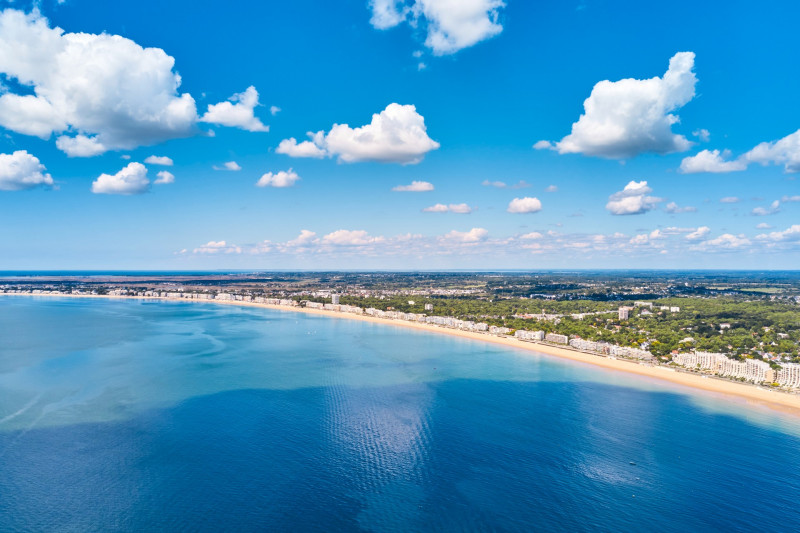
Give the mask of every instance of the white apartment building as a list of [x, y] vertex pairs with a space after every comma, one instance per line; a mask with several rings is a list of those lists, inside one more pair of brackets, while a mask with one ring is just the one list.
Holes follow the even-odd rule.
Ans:
[[775, 381], [784, 387], [795, 388], [800, 388], [800, 364], [794, 363], [781, 363], [781, 370], [778, 371]]

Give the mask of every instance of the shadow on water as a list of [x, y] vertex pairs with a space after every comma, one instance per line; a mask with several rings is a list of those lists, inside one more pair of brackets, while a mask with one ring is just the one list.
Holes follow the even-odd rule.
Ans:
[[643, 524], [657, 531], [746, 530], [771, 519], [773, 509], [781, 509], [782, 523], [771, 522], [771, 531], [789, 530], [800, 521], [800, 484], [797, 477], [799, 438], [750, 425], [738, 418], [703, 412], [681, 396], [589, 383], [453, 381], [356, 388], [339, 384], [307, 389], [229, 391], [187, 400], [171, 408], [149, 410], [124, 421], [82, 424], [0, 433], [0, 522], [5, 530], [89, 531], [188, 530], [192, 531], [317, 530], [640, 530]]

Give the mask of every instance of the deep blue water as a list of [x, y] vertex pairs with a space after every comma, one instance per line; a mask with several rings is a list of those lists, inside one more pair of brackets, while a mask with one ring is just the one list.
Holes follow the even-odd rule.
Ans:
[[0, 531], [454, 531], [797, 531], [800, 527], [800, 425], [796, 419], [707, 394], [569, 362], [472, 341], [370, 323], [210, 304], [37, 298], [0, 296]]

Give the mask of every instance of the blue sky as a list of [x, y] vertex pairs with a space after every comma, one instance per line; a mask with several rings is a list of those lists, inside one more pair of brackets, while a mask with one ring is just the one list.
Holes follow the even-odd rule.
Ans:
[[[800, 108], [796, 105], [800, 72], [794, 26], [800, 10], [793, 2], [742, 3], [526, 2], [519, 0], [365, 0], [236, 3], [235, 8], [212, 2], [110, 2], [75, 0], [0, 3], [0, 269], [446, 268], [796, 268], [800, 252]], [[149, 157], [170, 158], [171, 166], [146, 161]], [[392, 191], [417, 181], [419, 191]]]

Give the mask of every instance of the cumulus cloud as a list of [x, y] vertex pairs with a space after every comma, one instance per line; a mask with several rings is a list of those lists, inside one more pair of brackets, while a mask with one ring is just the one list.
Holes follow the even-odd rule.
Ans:
[[720, 199], [721, 204], [722, 203], [729, 203], [727, 204], [737, 203], [741, 201], [739, 197], [728, 196], [730, 197], [724, 197]]
[[537, 240], [543, 238], [543, 234], [539, 232], [529, 232], [531, 233], [524, 234], [519, 237], [522, 240]]
[[178, 94], [181, 77], [173, 71], [174, 59], [158, 48], [144, 48], [130, 40], [116, 35], [80, 33], [66, 33], [60, 28], [51, 28], [48, 21], [35, 9], [30, 15], [10, 8], [0, 12], [0, 71], [33, 94], [16, 94], [10, 91], [0, 96], [0, 125], [15, 132], [47, 139], [53, 134], [62, 134], [57, 141], [57, 147], [72, 156], [90, 156], [116, 149], [130, 149], [193, 134], [197, 117], [195, 101], [188, 93]]
[[242, 248], [234, 244], [229, 244], [223, 240], [221, 241], [211, 241], [193, 250], [193, 254], [242, 254]]
[[97, 137], [88, 137], [82, 134], [78, 134], [73, 137], [65, 136], [61, 136], [56, 139], [56, 144], [57, 148], [65, 153], [70, 157], [93, 157], [106, 152], [109, 148], [101, 143]]
[[776, 200], [766, 207], [761, 206], [754, 208], [751, 212], [752, 215], [759, 216], [765, 216], [775, 214], [780, 212], [780, 201]]
[[689, 206], [680, 207], [676, 202], [669, 202], [665, 207], [665, 212], [672, 214], [679, 214], [683, 213], [696, 212], [697, 210], [695, 207]]
[[254, 86], [250, 86], [244, 92], [235, 94], [227, 101], [209, 105], [206, 113], [200, 118], [201, 122], [239, 128], [251, 132], [269, 132], [269, 127], [263, 124], [254, 114], [255, 107], [259, 105], [259, 95]]
[[38, 158], [24, 150], [20, 150], [9, 154], [0, 154], [0, 190], [9, 191], [14, 191], [30, 189], [40, 186], [51, 187], [54, 183], [52, 178], [49, 174], [45, 172], [45, 167]]
[[456, 230], [452, 230], [443, 237], [445, 240], [449, 240], [461, 243], [475, 243], [483, 241], [488, 237], [488, 231], [483, 228], [473, 228], [466, 232], [460, 232]]
[[165, 171], [159, 171], [157, 174], [157, 179], [153, 183], [157, 185], [166, 184], [172, 184], [175, 180], [175, 176], [171, 172]]
[[408, 13], [408, 9], [403, 0], [370, 0], [369, 5], [372, 12], [372, 16], [370, 20], [370, 24], [377, 29], [388, 29], [397, 26], [405, 20]]
[[423, 212], [440, 213], [444, 213], [449, 211], [448, 206], [444, 204], [438, 203], [431, 206], [422, 209]]
[[759, 222], [756, 226], [757, 229], [772, 229], [770, 228], [774, 227], [769, 224], [764, 222], [760, 223]]
[[383, 30], [394, 27], [406, 21], [413, 27], [424, 27], [426, 32], [425, 46], [432, 50], [435, 55], [446, 55], [451, 54], [499, 34], [503, 28], [499, 21], [500, 11], [505, 5], [504, 0], [370, 0], [372, 15], [370, 22], [375, 28]]
[[321, 240], [321, 243], [338, 246], [363, 246], [378, 243], [385, 239], [382, 237], [374, 237], [369, 235], [367, 231], [363, 230], [349, 230], [341, 229], [325, 235]]
[[449, 212], [459, 214], [468, 214], [472, 212], [472, 208], [466, 203], [454, 204], [445, 205], [445, 204], [438, 203], [436, 204], [422, 209], [422, 212], [443, 213]]
[[692, 132], [692, 135], [696, 137], [703, 142], [708, 142], [710, 139], [710, 132], [706, 129], [699, 129]]
[[294, 247], [304, 246], [310, 244], [315, 240], [316, 234], [315, 232], [309, 230], [303, 229], [298, 237], [287, 242], [287, 246]]
[[540, 211], [542, 207], [541, 201], [537, 198], [533, 197], [525, 197], [521, 198], [515, 198], [511, 200], [507, 208], [507, 212], [518, 214], [534, 213]]
[[685, 158], [681, 163], [680, 171], [684, 173], [703, 172], [712, 172], [721, 173], [745, 170], [752, 163], [758, 163], [764, 165], [783, 165], [785, 172], [790, 173], [800, 172], [800, 130], [776, 141], [760, 143], [752, 149], [735, 159], [730, 159], [731, 151], [703, 150], [694, 156]]
[[419, 163], [429, 151], [439, 149], [439, 143], [431, 139], [427, 134], [424, 118], [417, 112], [415, 106], [392, 103], [378, 114], [373, 114], [371, 123], [360, 127], [352, 128], [346, 124], [334, 124], [328, 132], [308, 133], [310, 140], [298, 143], [295, 138], [285, 139], [279, 145], [275, 152], [295, 157], [337, 157], [339, 161], [348, 163], [366, 161], [407, 164]]
[[656, 77], [644, 80], [626, 79], [614, 82], [606, 80], [597, 83], [584, 103], [584, 113], [572, 127], [571, 133], [556, 143], [541, 140], [533, 146], [538, 149], [553, 149], [562, 154], [574, 153], [607, 158], [621, 159], [633, 157], [646, 152], [664, 154], [688, 150], [692, 144], [686, 137], [672, 132], [672, 126], [679, 122], [679, 118], [672, 113], [694, 98], [697, 79], [693, 71], [695, 55], [691, 52], [679, 52], [670, 59], [669, 68], [662, 78]]
[[699, 240], [703, 238], [710, 232], [710, 228], [706, 226], [701, 226], [697, 228], [697, 229], [686, 235], [686, 239], [691, 241], [695, 241]]
[[430, 183], [425, 181], [414, 181], [408, 185], [399, 185], [392, 188], [392, 191], [401, 192], [425, 192], [434, 190], [434, 186]]
[[128, 195], [141, 194], [147, 192], [150, 187], [150, 182], [147, 177], [147, 168], [139, 162], [132, 162], [114, 175], [102, 174], [92, 183], [91, 191], [96, 194], [109, 194]]
[[800, 241], [800, 225], [795, 224], [782, 231], [771, 232], [767, 234], [761, 234], [756, 237], [756, 239], [760, 240], [776, 242], [793, 241]]
[[647, 185], [647, 181], [636, 182], [631, 180], [624, 188], [624, 189], [613, 194], [609, 197], [609, 201], [606, 205], [606, 209], [614, 215], [631, 215], [642, 214], [647, 212], [653, 210], [662, 199], [648, 195], [653, 191]]
[[325, 149], [319, 146], [324, 145], [324, 133], [320, 131], [317, 135], [312, 132], [306, 134], [314, 140], [298, 142], [295, 138], [285, 139], [281, 141], [276, 149], [276, 153], [284, 154], [291, 157], [302, 158], [314, 158], [321, 159], [328, 155]]
[[781, 198], [781, 202], [785, 203], [800, 202], [800, 195], [795, 195], [793, 196], [784, 196]]
[[264, 173], [255, 185], [259, 187], [271, 187], [280, 188], [291, 187], [300, 179], [299, 175], [290, 168], [288, 171], [280, 171], [276, 173], [270, 172]]
[[629, 240], [629, 244], [640, 246], [648, 245], [653, 246], [658, 246], [657, 241], [665, 238], [665, 234], [661, 232], [661, 230], [656, 229], [648, 233], [638, 234]]
[[679, 171], [686, 174], [695, 173], [724, 173], [736, 171], [744, 171], [747, 167], [747, 162], [740, 159], [729, 160], [730, 152], [726, 150], [722, 152], [718, 150], [703, 150], [697, 154], [684, 158], [680, 164]]
[[230, 161], [225, 163], [221, 166], [214, 165], [212, 168], [215, 170], [236, 171], [239, 171], [243, 168], [236, 162], [234, 161]]
[[171, 158], [164, 156], [158, 156], [152, 155], [148, 157], [143, 161], [147, 164], [159, 165], [164, 166], [173, 166], [173, 161]]
[[277, 106], [272, 105], [270, 108], [270, 112], [272, 116], [276, 116], [281, 110], [281, 108]]
[[758, 163], [765, 165], [771, 164], [780, 165], [784, 165], [785, 171], [791, 173], [800, 172], [800, 130], [799, 130], [779, 140], [771, 142], [764, 142], [758, 145], [748, 152], [743, 157], [748, 161]]
[[727, 233], [701, 243], [706, 248], [729, 249], [728, 250], [741, 248], [750, 245], [751, 241], [743, 235], [735, 235]]
[[557, 186], [555, 185], [548, 185], [550, 186], [546, 187], [545, 192], [556, 192], [559, 190]]

